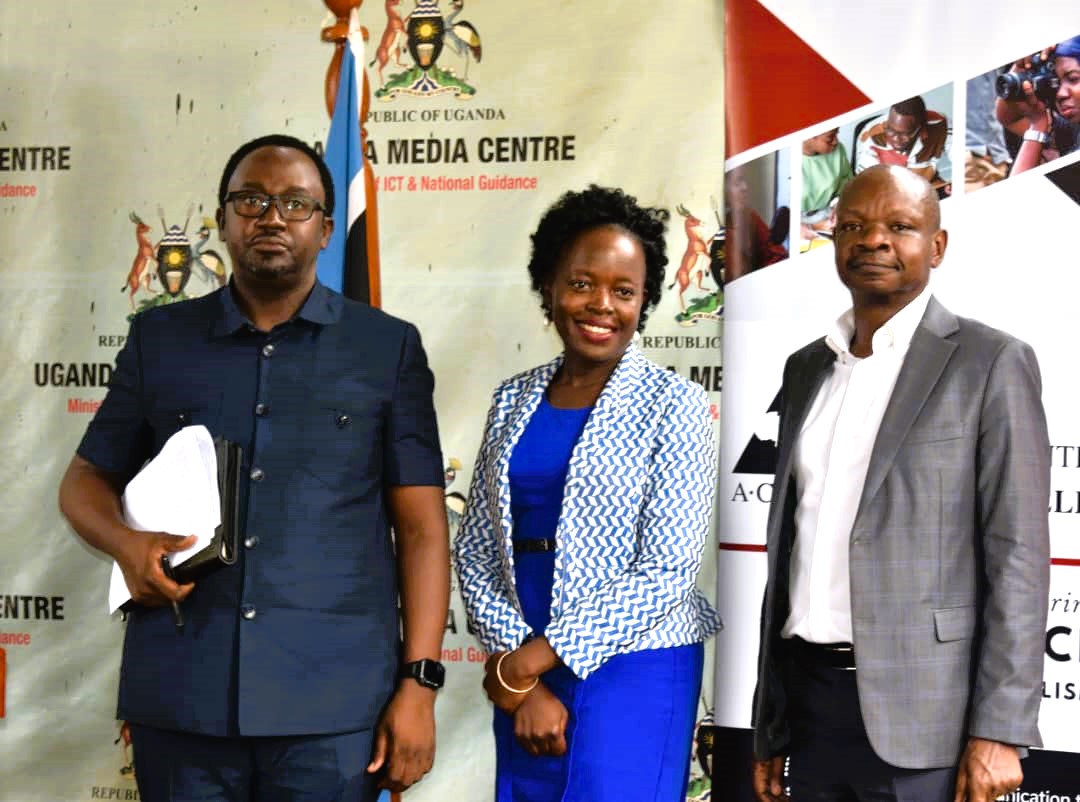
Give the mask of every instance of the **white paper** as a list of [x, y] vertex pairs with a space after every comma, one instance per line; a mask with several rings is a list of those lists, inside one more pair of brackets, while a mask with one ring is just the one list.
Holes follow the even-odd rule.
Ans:
[[[216, 456], [212, 437], [203, 425], [185, 427], [169, 438], [156, 457], [147, 463], [127, 485], [122, 496], [123, 515], [128, 525], [139, 531], [158, 531], [182, 536], [196, 535], [196, 543], [187, 549], [170, 554], [170, 563], [178, 565], [212, 542], [215, 530], [221, 521]], [[121, 570], [114, 561], [109, 588], [109, 613], [114, 613], [131, 598]]]

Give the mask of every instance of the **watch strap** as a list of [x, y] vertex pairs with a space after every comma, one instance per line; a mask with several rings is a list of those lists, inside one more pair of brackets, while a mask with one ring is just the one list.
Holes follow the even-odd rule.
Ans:
[[1034, 128], [1028, 128], [1023, 135], [1023, 141], [1034, 141], [1044, 145], [1048, 144], [1050, 140], [1049, 134]]
[[443, 686], [445, 679], [445, 670], [442, 662], [425, 658], [403, 664], [399, 672], [399, 679], [410, 678], [416, 680], [422, 686], [437, 690]]

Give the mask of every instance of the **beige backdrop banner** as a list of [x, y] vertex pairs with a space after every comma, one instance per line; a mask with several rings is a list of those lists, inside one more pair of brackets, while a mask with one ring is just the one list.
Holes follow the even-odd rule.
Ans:
[[[2, 447], [0, 482], [6, 501], [0, 539], [0, 801], [137, 799], [128, 748], [113, 714], [122, 623], [106, 614], [107, 563], [78, 542], [56, 511], [57, 482], [100, 399], [131, 312], [163, 290], [153, 273], [137, 269], [169, 228], [176, 225], [204, 266], [226, 253], [212, 224], [219, 170], [239, 143], [267, 132], [286, 132], [314, 143], [324, 141], [329, 123], [323, 103], [323, 79], [332, 49], [318, 39], [326, 9], [316, 0], [166, 4], [105, 2], [52, 4], [9, 0], [0, 9], [0, 315]], [[721, 295], [705, 254], [717, 229], [722, 167], [722, 13], [716, 0], [687, 0], [676, 13], [664, 4], [470, 3], [441, 5], [448, 24], [433, 80], [417, 82], [411, 55], [395, 47], [385, 5], [404, 18], [417, 4], [367, 1], [359, 15], [370, 34], [365, 65], [373, 91], [368, 154], [378, 178], [384, 309], [418, 324], [433, 367], [450, 493], [465, 495], [491, 389], [504, 377], [554, 356], [559, 341], [546, 331], [525, 270], [530, 234], [542, 211], [564, 191], [594, 182], [621, 186], [647, 204], [671, 208], [668, 280], [642, 342], [646, 354], [709, 388], [719, 429]], [[444, 644], [449, 681], [438, 702], [439, 750], [435, 771], [406, 796], [408, 800], [485, 799], [492, 789], [491, 710], [480, 689], [483, 654], [468, 631], [456, 592]], [[197, 296], [218, 286], [214, 271], [197, 269], [184, 291]], [[700, 584], [711, 594], [716, 579], [712, 547]], [[480, 40], [479, 56], [462, 45], [465, 21]], [[693, 796], [708, 799], [708, 785], [694, 768]], [[701, 717], [712, 709], [712, 688], [705, 682]]]

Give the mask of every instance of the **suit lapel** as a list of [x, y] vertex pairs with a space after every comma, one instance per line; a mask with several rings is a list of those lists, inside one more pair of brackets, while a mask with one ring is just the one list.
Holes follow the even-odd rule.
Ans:
[[948, 337], [958, 329], [957, 319], [932, 297], [923, 318], [914, 334], [881, 423], [874, 445], [859, 505], [859, 515], [878, 490], [908, 432], [940, 378], [956, 346]]
[[779, 442], [784, 447], [778, 458], [776, 477], [778, 482], [777, 487], [785, 486], [790, 475], [794, 446], [814, 398], [835, 362], [836, 355], [822, 339], [816, 343], [802, 362], [795, 367], [797, 371], [784, 386], [782, 431], [779, 432]]
[[[835, 355], [822, 339], [812, 345], [803, 358], [794, 363], [785, 376], [781, 409], [781, 428], [778, 434], [779, 451], [774, 479], [773, 493], [782, 498], [774, 513], [770, 514], [766, 542], [770, 552], [770, 564], [789, 547], [794, 528], [785, 518], [787, 507], [784, 501], [790, 488], [795, 444], [812, 402], [835, 361]], [[789, 536], [782, 536], [786, 530]]]
[[507, 415], [508, 425], [504, 428], [499, 444], [496, 461], [505, 474], [511, 454], [533, 414], [537, 409], [551, 379], [563, 361], [561, 355], [546, 364], [523, 375], [517, 384], [515, 394], [510, 404]]
[[611, 446], [607, 441], [623, 413], [633, 388], [639, 385], [647, 359], [635, 345], [630, 344], [612, 373], [596, 401], [593, 411], [588, 417], [580, 438], [572, 451], [568, 476], [577, 476], [587, 473], [591, 455], [603, 452]]
[[547, 363], [522, 375], [512, 383], [512, 389], [508, 388], [509, 398], [505, 415], [506, 423], [497, 441], [493, 454], [492, 468], [497, 475], [499, 517], [504, 559], [512, 574], [512, 519], [509, 477], [509, 464], [512, 453], [532, 416], [538, 407], [548, 384], [562, 362], [561, 355]]
[[778, 434], [779, 451], [773, 490], [774, 498], [768, 526], [767, 537], [769, 575], [778, 579], [769, 583], [765, 602], [766, 606], [767, 631], [773, 636], [777, 636], [789, 612], [788, 590], [789, 558], [795, 534], [793, 515], [795, 504], [790, 502], [795, 445], [812, 403], [835, 363], [836, 355], [822, 338], [807, 349], [801, 358], [794, 360], [785, 375], [781, 408], [781, 428]]

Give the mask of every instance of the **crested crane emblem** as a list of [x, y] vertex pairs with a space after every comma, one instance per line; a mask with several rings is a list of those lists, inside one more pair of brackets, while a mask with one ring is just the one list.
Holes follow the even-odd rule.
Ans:
[[[385, 0], [387, 23], [374, 59], [370, 62], [369, 67], [377, 65], [379, 87], [373, 94], [378, 99], [387, 101], [401, 94], [424, 96], [451, 94], [460, 99], [471, 99], [477, 91], [467, 80], [471, 61], [481, 62], [482, 50], [480, 34], [470, 21], [459, 19], [464, 9], [464, 0], [450, 0], [450, 15], [444, 15], [439, 6], [441, 0], [414, 0], [415, 8], [406, 18], [402, 18], [398, 9], [402, 0]], [[463, 76], [459, 78], [453, 66], [440, 66], [439, 59], [447, 57], [449, 50], [462, 65]], [[404, 70], [387, 78], [383, 71], [392, 61]], [[412, 61], [411, 65], [403, 59], [407, 52]]]
[[206, 247], [216, 223], [210, 217], [202, 217], [194, 244], [187, 232], [191, 219], [193, 208], [189, 209], [183, 226], [166, 223], [163, 210], [158, 208], [163, 235], [155, 244], [149, 236], [152, 228], [133, 210], [128, 219], [134, 224], [137, 251], [121, 291], [128, 294], [131, 311], [129, 318], [147, 309], [199, 296], [226, 284], [227, 272], [224, 261], [216, 251]]

